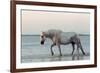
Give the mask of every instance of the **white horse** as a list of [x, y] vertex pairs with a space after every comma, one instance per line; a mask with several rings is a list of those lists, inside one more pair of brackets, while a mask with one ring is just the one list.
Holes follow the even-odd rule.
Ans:
[[50, 30], [42, 32], [41, 36], [40, 34], [41, 42], [42, 46], [43, 45], [46, 39], [47, 38], [51, 39], [53, 43], [52, 44], [50, 50], [51, 48], [51, 54], [54, 55], [54, 53], [52, 49], [52, 47], [57, 46], [58, 46], [60, 54], [60, 56], [62, 56], [61, 49], [60, 45], [63, 45], [72, 44], [73, 49], [72, 54], [73, 55], [75, 49], [75, 45], [77, 45], [77, 49], [79, 54], [79, 47], [84, 55], [85, 55], [85, 53], [83, 49], [81, 44], [80, 39], [76, 33], [74, 32], [62, 32], [61, 30], [57, 30], [53, 29], [55, 30]]

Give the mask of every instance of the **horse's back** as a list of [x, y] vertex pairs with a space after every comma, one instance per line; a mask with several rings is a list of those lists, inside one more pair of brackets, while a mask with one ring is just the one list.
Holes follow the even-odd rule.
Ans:
[[64, 44], [70, 43], [70, 40], [73, 36], [73, 38], [78, 35], [74, 32], [63, 32], [62, 34], [61, 32], [60, 38], [60, 42]]
[[52, 30], [48, 30], [48, 33], [55, 34], [55, 33], [59, 34], [63, 32], [60, 30], [54, 29], [50, 29]]
[[78, 35], [74, 32], [63, 32], [62, 34], [61, 32], [61, 37], [64, 38], [68, 38]]

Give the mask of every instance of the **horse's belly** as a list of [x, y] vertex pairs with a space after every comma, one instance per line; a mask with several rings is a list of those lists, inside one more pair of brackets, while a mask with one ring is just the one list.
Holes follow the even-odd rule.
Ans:
[[70, 39], [66, 38], [62, 38], [60, 41], [61, 44], [69, 44], [70, 43]]

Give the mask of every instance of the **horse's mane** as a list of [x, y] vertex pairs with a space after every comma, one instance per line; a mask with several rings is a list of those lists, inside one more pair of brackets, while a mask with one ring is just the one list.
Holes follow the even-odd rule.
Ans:
[[46, 32], [53, 33], [61, 33], [63, 31], [56, 29], [51, 29]]

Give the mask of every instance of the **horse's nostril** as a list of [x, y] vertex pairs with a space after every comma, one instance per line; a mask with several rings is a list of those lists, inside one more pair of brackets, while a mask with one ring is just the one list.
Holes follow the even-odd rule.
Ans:
[[44, 43], [44, 41], [41, 41], [41, 45], [45, 44]]

